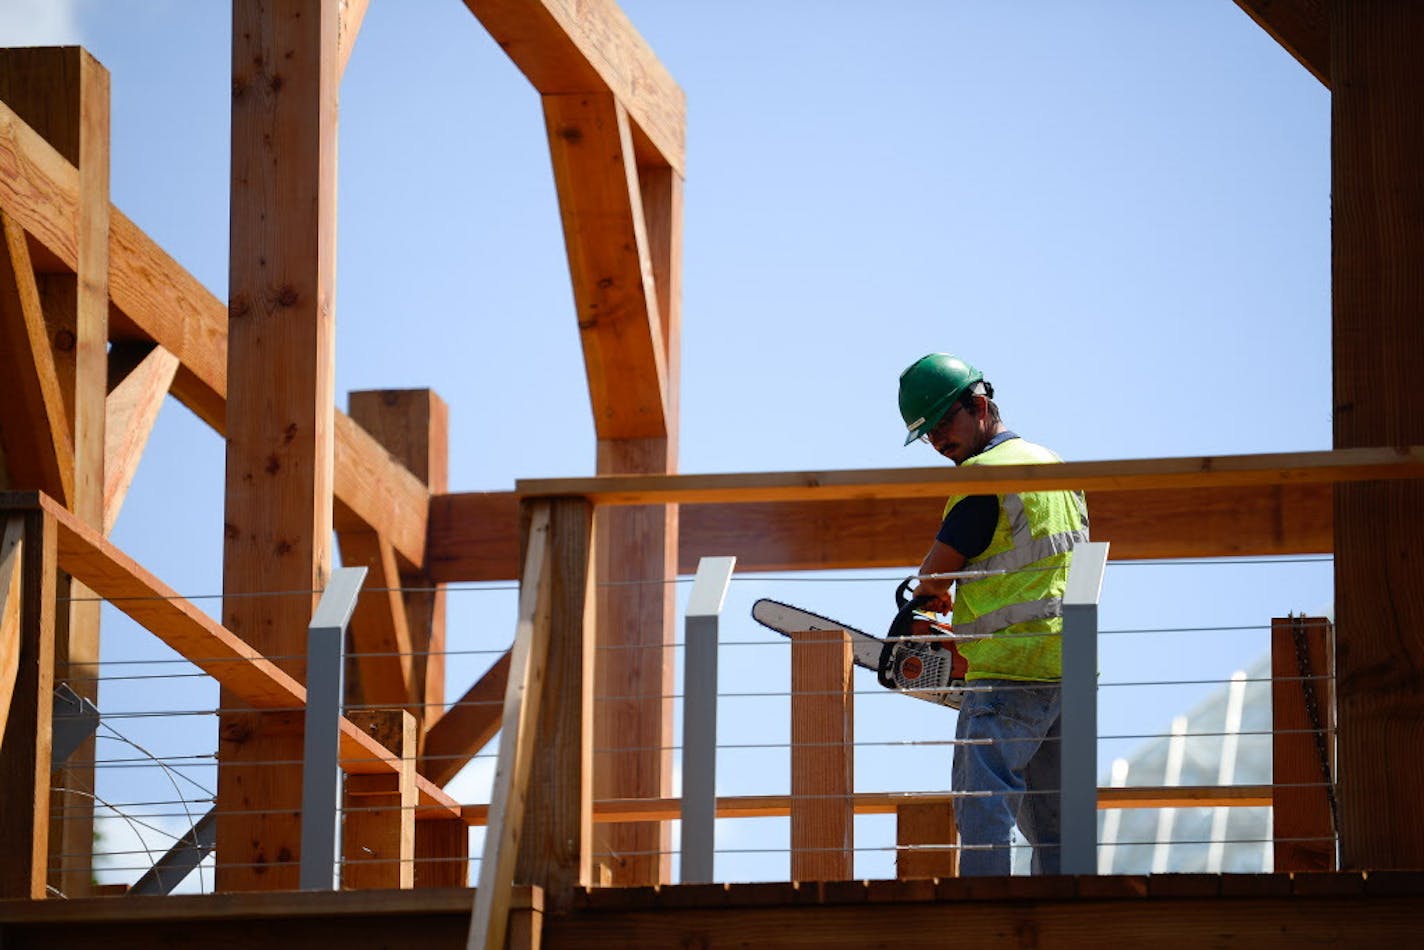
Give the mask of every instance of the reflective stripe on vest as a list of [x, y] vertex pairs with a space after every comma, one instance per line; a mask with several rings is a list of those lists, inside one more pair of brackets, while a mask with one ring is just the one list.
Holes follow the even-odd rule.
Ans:
[[[1079, 512], [1084, 524], [1082, 528], [1058, 533], [1039, 538], [1033, 537], [1022, 499], [1018, 494], [1001, 495], [1001, 505], [1008, 518], [1014, 544], [1010, 549], [975, 562], [974, 570], [987, 572], [1011, 572], [1021, 570], [1041, 560], [1071, 551], [1075, 544], [1089, 539], [1085, 515], [1087, 509], [1080, 493], [1074, 493], [1078, 501]], [[964, 578], [959, 582], [960, 588], [987, 578]], [[1060, 614], [1049, 614], [1044, 616], [1056, 616]]]
[[[956, 636], [967, 637], [982, 637], [989, 636], [1016, 624], [1062, 616], [1062, 598], [1046, 598], [1036, 601], [1013, 603], [980, 616], [971, 621], [957, 623], [952, 627]], [[1016, 636], [1033, 636], [1033, 634], [1017, 634]]]

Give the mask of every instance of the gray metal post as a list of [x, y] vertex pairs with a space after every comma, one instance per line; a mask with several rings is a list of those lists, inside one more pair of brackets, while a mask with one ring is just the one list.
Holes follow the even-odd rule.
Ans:
[[363, 567], [335, 569], [309, 625], [307, 668], [302, 807], [302, 822], [299, 887], [304, 890], [335, 890], [339, 883], [337, 871], [340, 843], [338, 820], [342, 787], [339, 763], [339, 739], [344, 687], [344, 644], [346, 628], [368, 569]]
[[709, 883], [713, 881], [716, 786], [718, 623], [730, 577], [735, 567], [735, 557], [703, 557], [700, 561], [688, 603], [685, 621], [684, 719], [682, 763], [681, 842], [681, 878], [683, 883]]
[[1061, 874], [1097, 874], [1097, 661], [1098, 606], [1109, 545], [1105, 542], [1086, 542], [1075, 546], [1064, 599], [1063, 616], [1061, 751]]
[[160, 858], [126, 893], [131, 896], [161, 896], [170, 894], [216, 847], [216, 809], [209, 811]]
[[88, 699], [80, 696], [66, 683], [61, 683], [55, 687], [53, 701], [51, 767], [57, 772], [83, 742], [96, 733], [101, 717], [97, 707]]

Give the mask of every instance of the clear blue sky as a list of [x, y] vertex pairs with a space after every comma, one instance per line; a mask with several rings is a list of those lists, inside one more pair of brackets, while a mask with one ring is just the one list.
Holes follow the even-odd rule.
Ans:
[[[987, 372], [1011, 427], [1075, 460], [1324, 449], [1329, 447], [1329, 93], [1228, 0], [853, 3], [834, 0], [628, 0], [622, 6], [688, 95], [681, 470], [692, 472], [941, 465], [925, 446], [904, 447], [894, 396], [898, 371], [927, 350], [955, 351]], [[538, 96], [458, 0], [373, 0], [341, 90], [337, 391], [431, 386], [451, 405], [451, 488], [508, 490], [516, 478], [592, 474], [595, 443]], [[113, 201], [221, 298], [226, 298], [230, 45], [228, 3], [214, 0], [10, 0], [0, 13], [6, 45], [82, 42], [113, 74]], [[114, 538], [183, 593], [220, 590], [223, 442], [175, 403], [166, 408]], [[1300, 566], [1113, 567], [1104, 594], [1104, 626], [1139, 628], [1256, 624], [1291, 610], [1324, 610], [1332, 598], [1329, 564]], [[1264, 651], [1259, 634], [1120, 636], [1104, 643], [1103, 680], [1225, 678]], [[892, 583], [763, 584], [735, 586], [724, 637], [760, 639], [744, 611], [755, 596], [780, 596], [878, 631], [886, 622]], [[1103, 690], [1103, 733], [1160, 731], [1206, 689]], [[505, 593], [451, 595], [452, 648], [494, 649], [509, 642], [513, 603]], [[950, 719], [939, 709], [862, 703], [862, 733], [948, 735]], [[948, 750], [920, 750], [860, 779], [867, 789], [946, 785]], [[786, 676], [765, 653], [723, 667], [723, 689]], [[725, 792], [783, 791], [730, 766]], [[450, 691], [457, 696], [479, 672], [476, 660], [452, 663]], [[145, 634], [109, 635], [106, 651], [130, 650]]]

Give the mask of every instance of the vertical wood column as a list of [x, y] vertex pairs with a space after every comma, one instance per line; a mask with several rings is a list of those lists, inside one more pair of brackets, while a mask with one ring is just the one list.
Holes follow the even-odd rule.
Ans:
[[[105, 401], [107, 396], [110, 82], [107, 70], [80, 46], [5, 50], [0, 56], [0, 96], [79, 171], [77, 274], [40, 274], [37, 284], [58, 359], [73, 446], [73, 496], [69, 506], [84, 521], [102, 531], [104, 524]], [[55, 675], [84, 697], [97, 703], [100, 606], [88, 587], [65, 580], [57, 589], [70, 598], [57, 627]], [[92, 887], [93, 801], [84, 794], [57, 792], [57, 819], [51, 834], [56, 856], [51, 884], [68, 897], [85, 896]], [[66, 767], [54, 776], [56, 787], [95, 792], [93, 766]], [[74, 762], [94, 762], [95, 742], [89, 738], [73, 753]]]
[[341, 876], [342, 889], [383, 888], [411, 888], [414, 884], [415, 834], [415, 808], [418, 803], [415, 763], [416, 726], [414, 717], [404, 709], [387, 710], [353, 710], [347, 717], [400, 758], [402, 764], [399, 774], [350, 774], [345, 777], [342, 843], [344, 861]]
[[550, 593], [548, 646], [529, 784], [528, 800], [514, 881], [542, 886], [551, 911], [566, 910], [576, 888], [592, 883], [593, 679], [595, 652], [593, 546], [593, 507], [584, 498], [563, 498], [550, 501], [549, 555]]
[[[1424, 441], [1424, 387], [1418, 383], [1424, 356], [1424, 114], [1424, 60], [1418, 49], [1424, 37], [1424, 5], [1386, 0], [1333, 0], [1330, 9], [1330, 86], [1332, 90], [1332, 182], [1334, 447], [1417, 445]], [[1418, 581], [1424, 556], [1424, 481], [1344, 484], [1335, 488], [1334, 526], [1342, 866], [1346, 868], [1414, 868], [1424, 864], [1424, 764], [1414, 752], [1424, 741], [1424, 586]]]
[[947, 803], [903, 803], [896, 806], [897, 850], [896, 866], [897, 878], [902, 880], [949, 877], [958, 876], [957, 830], [952, 805]]
[[826, 880], [849, 880], [853, 878], [853, 826], [854, 808], [852, 650], [848, 636], [842, 630], [793, 632], [791, 662], [791, 879], [797, 881]]
[[[1328, 783], [1333, 772], [1335, 690], [1329, 622], [1323, 618], [1273, 618], [1271, 638], [1273, 751], [1272, 757], [1274, 852], [1274, 871], [1332, 870], [1335, 866], [1334, 830]], [[1321, 761], [1321, 749], [1325, 750], [1325, 767]]]
[[[448, 448], [449, 416], [447, 404], [431, 389], [351, 392], [348, 399], [350, 416], [430, 489], [431, 494], [445, 494], [448, 490], [449, 453]], [[425, 734], [445, 710], [445, 585], [434, 583], [426, 572], [401, 572], [402, 587], [423, 589], [406, 591], [403, 596], [406, 619], [411, 641], [414, 702], [425, 707], [411, 709], [417, 718], [419, 748], [423, 751]]]
[[[53, 691], [54, 687], [56, 539], [52, 518], [35, 507], [23, 512], [0, 501], [0, 541], [15, 517], [23, 521], [23, 536], [20, 542], [19, 620], [13, 689], [5, 699], [10, 709], [0, 736], [0, 843], [0, 899], [44, 899], [47, 894], [50, 834], [50, 800]], [[0, 496], [4, 502], [18, 499], [18, 495]]]
[[[317, 596], [329, 576], [332, 523], [333, 384], [338, 0], [233, 0], [231, 228], [223, 622], [228, 628], [304, 681], [305, 633]], [[232, 714], [221, 722], [217, 843], [219, 890], [295, 889], [298, 883], [301, 774], [290, 762], [301, 759], [301, 730], [289, 714]], [[240, 705], [238, 698], [225, 692], [221, 701], [225, 709]], [[275, 591], [298, 591], [284, 596], [250, 596]]]

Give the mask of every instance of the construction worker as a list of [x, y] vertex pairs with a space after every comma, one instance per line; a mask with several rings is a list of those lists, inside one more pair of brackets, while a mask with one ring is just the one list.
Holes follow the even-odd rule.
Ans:
[[[1073, 545], [1089, 538], [1086, 508], [1081, 492], [1044, 491], [949, 497], [936, 538], [922, 563], [916, 595], [931, 597], [930, 608], [952, 617], [958, 648], [968, 663], [966, 692], [958, 716], [952, 778], [955, 800], [961, 875], [1008, 875], [1011, 867], [1010, 835], [1015, 822], [1033, 848], [1032, 871], [1036, 874], [1058, 874], [1060, 833], [1060, 742], [1062, 602]], [[1058, 455], [1007, 430], [993, 399], [994, 389], [977, 369], [955, 356], [934, 352], [913, 363], [899, 377], [899, 406], [908, 431], [906, 446], [919, 438], [959, 466], [1060, 462]], [[935, 575], [977, 571], [1000, 572], [953, 580]]]

